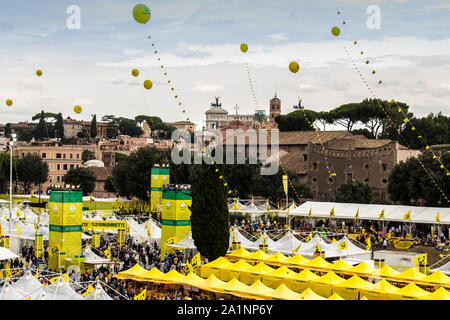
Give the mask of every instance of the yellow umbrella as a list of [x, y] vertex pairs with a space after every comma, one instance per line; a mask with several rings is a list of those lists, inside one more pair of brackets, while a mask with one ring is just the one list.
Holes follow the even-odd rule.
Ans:
[[327, 299], [318, 294], [311, 289], [309, 288], [308, 288], [302, 292], [300, 296], [301, 296], [300, 300], [325, 300]]
[[345, 299], [350, 300], [358, 300], [361, 289], [370, 289], [374, 285], [367, 281], [362, 279], [356, 275], [355, 275], [350, 278], [344, 281], [338, 283], [334, 285], [334, 290], [341, 296]]
[[138, 264], [136, 264], [131, 268], [129, 269], [118, 273], [118, 274], [114, 276], [119, 279], [130, 279], [134, 277], [138, 276], [146, 272], [147, 272], [147, 270], [143, 268]]
[[339, 283], [343, 281], [345, 281], [345, 279], [337, 275], [332, 271], [331, 271], [326, 274], [322, 276], [317, 279], [313, 280], [310, 281], [310, 288], [312, 289], [320, 295], [324, 297], [328, 297], [332, 295], [334, 286]]
[[433, 292], [428, 295], [422, 296], [421, 299], [426, 300], [450, 300], [450, 292], [442, 287], [440, 287], [440, 288]]
[[248, 285], [250, 285], [256, 281], [256, 280], [260, 280], [262, 279], [262, 275], [266, 275], [269, 274], [275, 270], [262, 262], [261, 262], [256, 265], [248, 269], [242, 271], [239, 277], [239, 280], [244, 283]]
[[212, 273], [219, 277], [220, 277], [220, 269], [231, 265], [232, 263], [226, 259], [222, 257], [220, 257], [215, 260], [207, 264], [203, 265], [201, 265], [201, 277], [206, 278]]
[[242, 271], [246, 270], [252, 267], [253, 266], [243, 260], [239, 260], [239, 261], [221, 269], [220, 275], [220, 279], [225, 281], [229, 281], [233, 278], [235, 278], [239, 279], [239, 275], [240, 275]]

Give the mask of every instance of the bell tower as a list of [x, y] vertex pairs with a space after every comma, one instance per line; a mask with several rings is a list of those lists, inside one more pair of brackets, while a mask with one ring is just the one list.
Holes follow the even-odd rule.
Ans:
[[277, 98], [277, 95], [276, 92], [274, 98], [270, 100], [270, 120], [271, 122], [275, 122], [276, 115], [277, 116], [281, 114], [281, 100]]

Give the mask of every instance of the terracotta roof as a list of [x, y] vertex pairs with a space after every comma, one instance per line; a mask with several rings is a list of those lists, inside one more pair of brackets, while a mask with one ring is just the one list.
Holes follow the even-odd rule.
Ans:
[[392, 142], [392, 140], [388, 139], [369, 139], [365, 137], [359, 138], [348, 137], [348, 138], [337, 139], [329, 142], [326, 145], [327, 148], [335, 150], [347, 150], [366, 149], [370, 149], [383, 147]]
[[324, 144], [329, 141], [336, 138], [342, 138], [352, 136], [351, 132], [345, 131], [320, 131], [316, 133], [315, 131], [281, 131], [279, 134], [279, 145], [300, 145], [307, 144], [311, 142], [315, 144], [320, 144], [320, 140]]

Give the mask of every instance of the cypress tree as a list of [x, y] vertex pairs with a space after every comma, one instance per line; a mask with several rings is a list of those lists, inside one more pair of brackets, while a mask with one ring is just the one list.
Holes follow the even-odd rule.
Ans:
[[227, 192], [225, 187], [222, 182], [218, 178], [214, 166], [205, 164], [194, 166], [192, 172], [192, 196], [191, 217], [191, 227], [194, 243], [201, 255], [211, 261], [221, 256], [225, 255], [229, 246], [229, 216], [227, 200]]
[[47, 133], [45, 119], [44, 111], [42, 109], [41, 116], [39, 122], [37, 126], [36, 133], [36, 140], [42, 140], [42, 139], [47, 137]]
[[95, 138], [97, 135], [97, 125], [96, 114], [94, 114], [91, 122], [90, 129], [90, 134], [91, 138]]
[[64, 137], [64, 125], [63, 120], [62, 113], [59, 113], [57, 117], [57, 122], [56, 120], [55, 128], [56, 138], [63, 139]]

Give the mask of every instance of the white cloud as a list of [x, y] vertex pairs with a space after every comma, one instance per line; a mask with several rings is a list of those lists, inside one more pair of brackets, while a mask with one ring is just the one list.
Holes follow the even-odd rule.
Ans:
[[286, 40], [288, 39], [286, 35], [287, 34], [281, 33], [279, 33], [275, 34], [271, 34], [266, 36], [273, 40], [280, 41]]
[[224, 87], [220, 85], [211, 84], [207, 84], [200, 82], [195, 85], [192, 90], [194, 91], [205, 92], [215, 92], [224, 90]]

